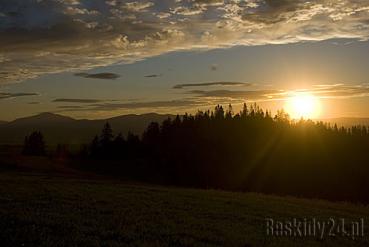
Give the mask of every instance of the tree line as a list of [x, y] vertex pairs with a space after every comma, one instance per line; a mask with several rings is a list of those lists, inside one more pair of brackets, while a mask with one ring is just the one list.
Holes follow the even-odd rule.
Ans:
[[132, 176], [158, 183], [184, 186], [249, 191], [331, 199], [338, 200], [369, 201], [367, 190], [369, 183], [369, 132], [366, 126], [355, 126], [348, 128], [307, 120], [292, 121], [282, 109], [273, 117], [270, 111], [265, 111], [255, 104], [249, 105], [245, 104], [239, 113], [234, 113], [231, 105], [226, 109], [219, 105], [212, 111], [200, 111], [194, 115], [187, 114], [166, 120], [161, 123], [151, 123], [140, 137], [131, 133], [126, 136], [120, 134], [114, 135], [110, 124], [106, 123], [100, 135], [95, 137], [80, 153], [83, 158], [92, 161], [95, 167], [104, 172], [113, 171], [125, 176]]

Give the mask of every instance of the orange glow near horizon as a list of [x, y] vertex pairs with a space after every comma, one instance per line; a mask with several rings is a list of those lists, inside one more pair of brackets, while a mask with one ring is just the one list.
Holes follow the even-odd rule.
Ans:
[[310, 93], [304, 92], [295, 92], [287, 99], [285, 105], [285, 109], [292, 119], [298, 119], [302, 118], [307, 119], [314, 119], [319, 117], [321, 113], [321, 103], [318, 97], [317, 97]]

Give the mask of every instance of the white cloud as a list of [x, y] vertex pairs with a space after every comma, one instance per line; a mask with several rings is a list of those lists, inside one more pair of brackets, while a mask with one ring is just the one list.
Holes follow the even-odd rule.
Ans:
[[148, 8], [154, 5], [154, 3], [150, 2], [140, 2], [136, 1], [134, 2], [130, 2], [126, 3], [121, 7], [129, 11], [138, 12], [143, 11], [147, 11], [147, 7]]
[[165, 19], [171, 16], [171, 14], [170, 13], [160, 12], [155, 14], [158, 18], [163, 19]]

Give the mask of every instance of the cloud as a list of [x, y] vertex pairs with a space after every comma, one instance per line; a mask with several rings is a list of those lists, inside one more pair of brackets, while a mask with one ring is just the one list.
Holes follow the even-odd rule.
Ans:
[[218, 65], [216, 64], [212, 64], [210, 67], [211, 71], [217, 71], [218, 69]]
[[[219, 0], [175, 0], [155, 1], [141, 0], [133, 1], [109, 0], [93, 0], [89, 1], [75, 0], [1, 0], [0, 12], [0, 84], [15, 82], [37, 77], [43, 74], [86, 70], [117, 63], [129, 63], [172, 51], [196, 49], [208, 49], [238, 45], [282, 44], [305, 41], [316, 41], [337, 38], [351, 38], [359, 40], [369, 40], [369, 2], [357, 0], [305, 0], [296, 1], [290, 0], [251, 0], [247, 1], [231, 0], [227, 1]], [[101, 78], [92, 76], [88, 78]]]
[[107, 111], [121, 109], [133, 109], [148, 108], [153, 109], [151, 108], [156, 108], [185, 107], [197, 105], [196, 101], [192, 100], [171, 100], [169, 101], [159, 101], [141, 102], [119, 103], [109, 103], [97, 104], [91, 105], [93, 110], [102, 111]]
[[0, 92], [0, 100], [2, 99], [15, 98], [20, 97], [33, 96], [37, 96], [40, 94], [36, 93], [8, 93]]
[[57, 102], [76, 103], [81, 103], [81, 105], [65, 105], [57, 106], [57, 108], [64, 112], [90, 112], [94, 113], [103, 112], [109, 112], [125, 110], [131, 111], [138, 110], [148, 110], [152, 111], [159, 110], [165, 110], [182, 109], [186, 111], [191, 109], [194, 110], [206, 107], [211, 107], [217, 104], [239, 104], [245, 102], [282, 101], [287, 99], [297, 93], [310, 93], [319, 98], [340, 99], [345, 99], [363, 97], [369, 97], [369, 84], [330, 84], [326, 85], [314, 85], [309, 88], [293, 90], [287, 89], [271, 89], [267, 86], [252, 90], [194, 90], [186, 92], [192, 97], [171, 100], [153, 101], [112, 102], [90, 102], [74, 99], [59, 101]]
[[155, 4], [151, 2], [144, 2], [134, 1], [136, 2], [131, 2], [125, 3], [122, 7], [122, 9], [127, 9], [129, 11], [138, 12], [142, 12], [142, 11], [146, 12], [148, 8], [149, 8]]
[[61, 102], [66, 103], [96, 103], [101, 102], [104, 100], [94, 99], [79, 99], [73, 98], [75, 99], [67, 98], [57, 98], [59, 99], [55, 99], [51, 102], [57, 102], [57, 103]]
[[82, 73], [77, 73], [73, 75], [86, 78], [101, 79], [105, 79], [112, 80], [116, 79], [120, 77], [120, 75], [113, 73], [98, 73], [94, 74]]
[[154, 109], [179, 108], [184, 107], [190, 107], [199, 106], [203, 104], [203, 102], [199, 100], [195, 99], [177, 99], [179, 100], [157, 101], [138, 102], [116, 103], [107, 103], [91, 104], [83, 106], [74, 105], [70, 106], [61, 106], [57, 107], [66, 111], [89, 111], [96, 112], [105, 111], [126, 110], [149, 109], [151, 110]]
[[85, 109], [81, 106], [72, 105], [68, 106], [58, 106], [57, 108], [61, 109], [70, 110], [81, 109]]
[[369, 84], [329, 84], [325, 85], [314, 85], [310, 88], [293, 90], [285, 89], [269, 89], [241, 90], [192, 90], [187, 93], [192, 94], [199, 98], [211, 98], [219, 100], [229, 99], [231, 100], [258, 101], [263, 101], [284, 100], [292, 96], [296, 93], [307, 93], [312, 94], [319, 98], [338, 99], [344, 99], [364, 97], [369, 97]]
[[199, 87], [216, 86], [249, 86], [253, 85], [251, 83], [239, 82], [207, 82], [203, 83], [197, 83], [183, 84], [179, 84], [174, 86], [173, 89], [182, 89], [188, 87]]
[[194, 90], [189, 92], [189, 93], [197, 95], [199, 97], [225, 98], [235, 99], [239, 99], [255, 101], [272, 99], [276, 99], [280, 97], [280, 96], [284, 94], [283, 91], [279, 90], [258, 90], [248, 91], [226, 90], [214, 90], [208, 91], [198, 90]]
[[369, 84], [351, 84], [353, 85], [345, 84], [335, 84], [331, 85], [316, 85], [311, 89], [309, 91], [322, 98], [352, 98], [365, 97], [369, 96]]
[[160, 77], [163, 75], [161, 74], [151, 74], [149, 75], [145, 75], [145, 77], [150, 78]]

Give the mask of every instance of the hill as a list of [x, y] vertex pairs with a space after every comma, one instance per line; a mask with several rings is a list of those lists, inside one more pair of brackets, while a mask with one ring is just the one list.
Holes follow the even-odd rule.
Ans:
[[369, 126], [369, 118], [357, 118], [341, 117], [343, 118], [338, 118], [322, 119], [322, 121], [334, 124], [336, 123], [338, 126], [342, 126], [349, 127], [356, 125], [360, 125]]
[[[22, 144], [25, 136], [36, 130], [40, 130], [44, 134], [46, 141], [49, 145], [64, 144], [79, 145], [85, 143], [90, 142], [94, 135], [98, 134], [105, 122], [109, 122], [116, 133], [122, 132], [125, 136], [130, 131], [136, 134], [141, 134], [150, 122], [161, 122], [169, 117], [174, 118], [175, 115], [150, 113], [140, 115], [132, 114], [119, 116], [106, 119], [89, 120], [85, 119], [78, 120], [73, 118], [57, 114], [47, 112], [32, 116], [20, 118], [10, 122], [0, 121], [0, 145], [6, 144], [15, 145]], [[327, 122], [332, 124], [337, 123], [338, 126], [343, 126], [350, 127], [354, 125], [364, 125], [369, 126], [369, 118], [331, 118], [329, 119], [321, 119], [321, 121]]]
[[368, 246], [368, 235], [354, 239], [349, 235], [343, 237], [335, 230], [331, 231], [337, 236], [328, 236], [330, 227], [326, 228], [322, 238], [318, 235], [314, 237], [268, 236], [266, 232], [266, 218], [272, 218], [276, 220], [313, 219], [322, 222], [329, 222], [330, 218], [338, 221], [345, 218], [347, 226], [346, 230], [350, 233], [351, 227], [350, 222], [369, 218], [369, 207], [343, 203], [333, 203], [325, 201], [299, 199], [288, 197], [267, 196], [261, 194], [228, 192], [209, 190], [201, 190], [166, 187], [116, 181], [58, 177], [9, 173], [1, 173], [0, 178], [0, 237], [2, 246], [146, 246], [292, 246]]
[[124, 115], [108, 119], [90, 120], [78, 120], [68, 117], [51, 113], [42, 113], [37, 115], [18, 119], [11, 122], [0, 123], [0, 144], [22, 144], [25, 136], [30, 134], [30, 132], [37, 130], [41, 131], [44, 134], [47, 144], [51, 145], [55, 145], [60, 143], [65, 144], [74, 144], [76, 145], [90, 142], [95, 135], [99, 133], [104, 123], [109, 122], [116, 133], [123, 132], [121, 133], [126, 134], [130, 131], [136, 134], [141, 134], [151, 121], [161, 122], [172, 115], [162, 115], [154, 113], [151, 113], [139, 115]]

